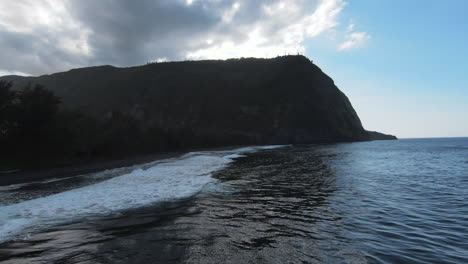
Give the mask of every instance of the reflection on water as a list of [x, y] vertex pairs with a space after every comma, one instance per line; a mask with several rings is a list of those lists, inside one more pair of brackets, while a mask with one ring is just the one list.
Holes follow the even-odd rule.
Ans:
[[[412, 141], [395, 142], [378, 142], [317, 146], [303, 146], [258, 152], [237, 159], [235, 163], [214, 175], [220, 183], [208, 185], [202, 192], [191, 198], [138, 209], [107, 217], [91, 218], [32, 235], [26, 240], [0, 245], [0, 263], [252, 263], [467, 263], [468, 242], [468, 197], [466, 189], [466, 150], [455, 144], [459, 150], [431, 151], [431, 146]], [[440, 159], [434, 162], [434, 154]]]
[[[307, 148], [288, 148], [281, 151], [273, 150], [253, 154], [246, 158], [239, 158], [234, 165], [214, 175], [222, 182], [216, 186], [207, 186], [204, 191], [189, 200], [174, 202], [124, 213], [120, 216], [92, 219], [79, 223], [58, 227], [54, 230], [33, 235], [26, 241], [8, 244], [1, 252], [6, 254], [10, 260], [45, 260], [72, 263], [79, 263], [87, 260], [101, 263], [158, 261], [162, 262], [247, 262], [253, 259], [257, 262], [279, 263], [321, 260], [334, 257], [323, 253], [330, 247], [339, 246], [322, 242], [335, 236], [335, 244], [340, 244], [336, 237], [340, 227], [340, 218], [331, 211], [327, 203], [327, 198], [334, 190], [335, 177], [329, 167], [321, 161], [320, 154]], [[320, 221], [329, 221], [337, 223], [333, 227], [321, 225]], [[341, 248], [342, 254], [352, 254], [351, 249]]]

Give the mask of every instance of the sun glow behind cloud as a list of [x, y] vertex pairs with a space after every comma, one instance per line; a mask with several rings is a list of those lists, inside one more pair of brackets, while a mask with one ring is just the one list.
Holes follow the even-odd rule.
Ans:
[[306, 53], [307, 48], [305, 41], [330, 32], [341, 34], [346, 39], [344, 43], [334, 42], [338, 50], [343, 51], [362, 46], [370, 38], [366, 32], [352, 32], [336, 30], [340, 24], [339, 17], [346, 5], [345, 0], [261, 0], [257, 1], [243, 0], [157, 0], [146, 0], [131, 2], [125, 0], [105, 1], [77, 0], [20, 0], [16, 1], [0, 1], [0, 45], [5, 52], [0, 55], [0, 72], [25, 72], [33, 74], [49, 73], [69, 68], [101, 64], [113, 64], [119, 66], [126, 66], [145, 63], [163, 58], [170, 60], [199, 59], [223, 59], [235, 57], [271, 57], [288, 54]]
[[[193, 59], [203, 59], [208, 58], [223, 59], [235, 57], [272, 57], [280, 55], [291, 54], [304, 53], [306, 49], [303, 41], [307, 38], [313, 38], [325, 32], [334, 28], [339, 24], [337, 20], [339, 14], [345, 6], [345, 2], [341, 0], [326, 0], [315, 2], [315, 9], [309, 13], [304, 11], [304, 6], [310, 5], [312, 1], [290, 0], [280, 0], [282, 1], [269, 2], [262, 5], [260, 14], [260, 18], [250, 23], [239, 26], [240, 30], [245, 32], [245, 38], [238, 42], [222, 31], [214, 33], [219, 41], [210, 41], [207, 47], [196, 50], [187, 51], [186, 58]], [[239, 12], [240, 3], [236, 2], [237, 6], [229, 11], [229, 22], [236, 18], [231, 15], [232, 10]]]

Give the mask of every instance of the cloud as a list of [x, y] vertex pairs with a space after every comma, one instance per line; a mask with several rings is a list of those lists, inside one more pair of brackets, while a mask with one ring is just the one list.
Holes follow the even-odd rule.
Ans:
[[[196, 59], [221, 59], [233, 57], [271, 57], [287, 54], [304, 53], [306, 49], [305, 41], [331, 31], [339, 26], [338, 18], [346, 4], [343, 0], [143, 0], [136, 1], [119, 0], [18, 0], [0, 2], [0, 72], [22, 72], [36, 75], [92, 65], [110, 64], [118, 66], [127, 66], [143, 64], [150, 61]], [[358, 37], [352, 36], [350, 35], [351, 44], [346, 44], [342, 50], [360, 43]]]
[[22, 72], [26, 75], [30, 74], [50, 72], [59, 69], [64, 69], [72, 67], [76, 65], [81, 65], [86, 63], [86, 58], [92, 55], [87, 39], [89, 31], [81, 26], [80, 22], [71, 18], [66, 5], [66, 1], [54, 0], [23, 0], [21, 1], [0, 1], [0, 48], [2, 51], [0, 54], [0, 69], [4, 72]]
[[352, 21], [348, 24], [347, 29], [348, 32], [352, 32], [354, 30], [355, 26], [354, 21], [353, 23]]
[[[241, 1], [239, 13], [246, 9], [255, 10], [255, 17], [260, 18], [252, 21], [247, 20], [243, 17], [233, 17], [233, 23], [225, 27], [219, 29], [212, 32], [210, 39], [215, 39], [215, 41], [198, 49], [190, 50], [186, 52], [186, 57], [190, 59], [200, 59], [209, 58], [224, 59], [232, 57], [273, 57], [278, 55], [304, 53], [306, 49], [303, 41], [307, 38], [312, 38], [337, 26], [337, 17], [345, 5], [345, 2], [338, 0], [329, 0], [317, 1], [314, 5], [310, 5], [311, 1], [289, 0], [283, 0], [281, 1], [265, 1], [257, 10], [251, 3], [251, 1]], [[238, 31], [240, 35], [230, 34], [234, 31]]]
[[0, 76], [13, 75], [27, 76], [31, 75], [30, 74], [22, 72], [14, 71], [12, 71], [0, 70]]
[[354, 32], [347, 34], [346, 39], [346, 40], [340, 44], [339, 45], [337, 49], [340, 51], [345, 51], [358, 48], [363, 46], [371, 37], [368, 33], [364, 32]]

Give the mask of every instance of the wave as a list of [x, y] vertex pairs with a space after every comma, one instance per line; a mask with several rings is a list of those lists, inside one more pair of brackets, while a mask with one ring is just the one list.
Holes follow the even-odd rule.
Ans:
[[0, 242], [11, 240], [48, 227], [73, 221], [90, 216], [110, 215], [128, 209], [142, 207], [157, 203], [190, 197], [202, 190], [205, 185], [217, 182], [211, 177], [212, 173], [224, 168], [236, 158], [245, 157], [243, 154], [265, 149], [284, 147], [282, 144], [277, 146], [247, 147], [233, 150], [192, 152], [184, 155], [177, 159], [170, 159], [145, 169], [145, 165], [126, 174], [91, 185], [36, 199], [0, 207]]

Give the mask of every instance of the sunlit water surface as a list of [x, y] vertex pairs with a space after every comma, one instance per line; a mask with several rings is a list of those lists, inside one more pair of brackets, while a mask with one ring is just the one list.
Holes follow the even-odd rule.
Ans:
[[[196, 155], [230, 158], [218, 171], [203, 173], [196, 177], [177, 178], [177, 173], [171, 176], [181, 185], [186, 184], [192, 192], [184, 196], [172, 193], [182, 191], [169, 184], [161, 191], [170, 198], [146, 204], [138, 202], [133, 209], [121, 204], [103, 215], [90, 213], [82, 215], [73, 211], [78, 216], [69, 221], [59, 221], [53, 217], [45, 219], [40, 228], [26, 227], [19, 232], [20, 236], [0, 244], [0, 263], [468, 263], [468, 138], [446, 139], [416, 139], [323, 145], [298, 146], [259, 150], [241, 155], [229, 153]], [[184, 164], [194, 159], [163, 161], [166, 174], [154, 168], [158, 163], [143, 166], [143, 172], [137, 168], [122, 169], [46, 183], [0, 188], [2, 203], [0, 217], [4, 208], [23, 208], [43, 197], [46, 208], [53, 197], [70, 197], [69, 192], [80, 193], [81, 188], [96, 188], [96, 184], [108, 186], [107, 181], [114, 179], [115, 189], [122, 185], [121, 174], [132, 181], [128, 174], [144, 175], [145, 181], [155, 179], [163, 182], [172, 164]], [[0, 220], [0, 226], [9, 224], [18, 215], [9, 215]], [[197, 168], [196, 163], [186, 167], [185, 174]], [[224, 160], [209, 159], [210, 167]], [[122, 199], [110, 199], [111, 203], [121, 203]], [[141, 185], [141, 190], [148, 193], [148, 189]], [[131, 191], [138, 192], [138, 186]]]

